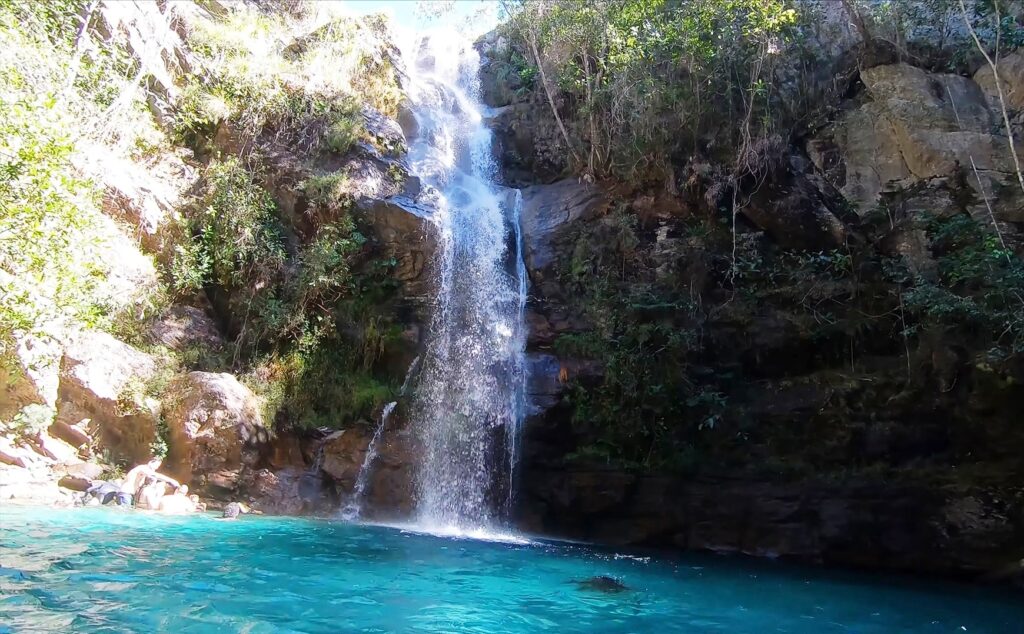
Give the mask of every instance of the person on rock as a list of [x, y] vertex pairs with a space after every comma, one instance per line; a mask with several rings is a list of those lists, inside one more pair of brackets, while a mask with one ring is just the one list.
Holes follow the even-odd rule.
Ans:
[[167, 483], [150, 477], [147, 477], [135, 497], [135, 507], [139, 509], [159, 511], [161, 499], [165, 496], [167, 489]]
[[196, 504], [188, 493], [188, 485], [182, 485], [174, 493], [161, 497], [157, 502], [156, 510], [161, 512], [171, 514], [183, 514], [197, 511]]
[[154, 458], [146, 463], [141, 464], [133, 468], [125, 475], [121, 487], [122, 494], [127, 497], [127, 503], [137, 502], [140, 491], [148, 478], [168, 484], [175, 488], [179, 488], [180, 484], [176, 480], [157, 472], [163, 462], [158, 458]]

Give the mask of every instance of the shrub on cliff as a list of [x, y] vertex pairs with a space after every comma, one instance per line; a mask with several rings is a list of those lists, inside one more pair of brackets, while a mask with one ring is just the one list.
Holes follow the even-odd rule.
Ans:
[[[612, 175], [643, 182], [662, 180], [674, 155], [706, 145], [719, 154], [732, 151], [770, 129], [768, 71], [791, 33], [797, 14], [784, 0], [740, 0], [672, 3], [661, 0], [615, 0], [548, 3], [525, 0], [512, 6], [512, 30], [524, 40], [527, 53], [520, 75], [533, 75], [529, 67], [538, 69], [537, 90], [546, 93], [555, 117], [565, 109], [564, 139], [574, 160], [573, 168], [598, 177]], [[556, 108], [554, 92], [567, 96], [569, 108]]]

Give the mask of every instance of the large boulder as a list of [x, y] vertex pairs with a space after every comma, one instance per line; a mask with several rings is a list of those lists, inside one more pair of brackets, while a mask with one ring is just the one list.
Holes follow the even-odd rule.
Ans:
[[289, 467], [275, 472], [265, 468], [247, 472], [240, 483], [245, 499], [255, 508], [265, 513], [296, 515], [326, 512], [337, 508], [337, 501], [333, 491], [324, 485], [320, 475], [309, 470]]
[[371, 432], [361, 426], [349, 429], [334, 432], [325, 438], [319, 450], [322, 454], [321, 469], [328, 475], [346, 492], [352, 492], [363, 464], [368, 446], [371, 439]]
[[[408, 428], [393, 428], [389, 426], [379, 438], [375, 447], [376, 455], [369, 465], [370, 471], [364, 475], [366, 483], [362, 501], [363, 516], [378, 519], [393, 519], [407, 515], [414, 509], [414, 471], [416, 463], [417, 443], [415, 434]], [[344, 501], [350, 500], [361, 472], [366, 462], [367, 452], [373, 430], [368, 427], [358, 427], [335, 432], [325, 438], [321, 446], [322, 456], [321, 469], [335, 485], [338, 499]]]
[[86, 426], [97, 443], [97, 449], [112, 460], [138, 464], [150, 458], [159, 410], [158, 402], [145, 398], [145, 386], [159, 372], [157, 359], [102, 332], [82, 331], [69, 338], [61, 361], [57, 408], [57, 420], [66, 425], [80, 424], [87, 419]]
[[546, 185], [536, 185], [522, 189], [522, 204], [520, 216], [525, 263], [532, 277], [540, 275], [558, 259], [559, 249], [568, 246], [564, 239], [568, 230], [575, 222], [588, 220], [604, 213], [608, 206], [608, 200], [598, 187], [575, 179], [567, 179]]
[[245, 471], [256, 467], [271, 437], [265, 426], [256, 395], [229, 373], [191, 372], [176, 379], [168, 386], [164, 402], [164, 419], [169, 429], [167, 467], [170, 473], [184, 482], [190, 482], [199, 489], [214, 488], [232, 491], [238, 488]]
[[[1019, 50], [1011, 54], [1000, 58], [998, 64], [998, 71], [1004, 100], [1009, 111], [1024, 111], [1024, 50]], [[974, 74], [974, 80], [984, 93], [992, 110], [998, 113], [1001, 106], [993, 72], [990, 66], [985, 64]]]
[[813, 175], [796, 174], [776, 183], [770, 183], [758, 188], [750, 197], [748, 204], [742, 207], [742, 214], [771, 236], [777, 243], [786, 248], [809, 250], [835, 249], [845, 244], [847, 237], [846, 225], [843, 220], [842, 200], [827, 183]]
[[834, 125], [807, 145], [808, 154], [820, 171], [862, 214], [876, 208], [880, 196], [929, 180], [964, 176], [980, 205], [983, 197], [993, 200], [997, 216], [1013, 221], [1020, 213], [1020, 199], [1010, 190], [1013, 168], [1006, 137], [983, 89], [971, 79], [951, 74], [932, 73], [904, 63], [877, 66], [860, 72], [868, 101], [858, 106], [847, 108]]
[[391, 520], [409, 516], [415, 508], [415, 474], [420, 452], [417, 436], [411, 428], [389, 429], [378, 442], [376, 459], [373, 463], [373, 470], [368, 476], [369, 484], [366, 491], [364, 515], [379, 520]]
[[397, 196], [386, 199], [363, 198], [358, 201], [358, 206], [373, 228], [372, 238], [384, 254], [394, 259], [395, 265], [392, 274], [402, 285], [404, 297], [421, 307], [427, 306], [433, 300], [433, 285], [431, 273], [431, 265], [437, 249], [437, 233], [430, 219], [431, 210], [421, 205], [411, 198], [404, 196]]

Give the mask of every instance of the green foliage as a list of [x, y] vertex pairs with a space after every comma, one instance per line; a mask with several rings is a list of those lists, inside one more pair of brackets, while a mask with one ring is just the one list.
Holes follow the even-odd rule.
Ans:
[[170, 435], [170, 430], [168, 424], [161, 416], [156, 423], [156, 436], [150, 447], [151, 454], [156, 458], [164, 459], [168, 452], [168, 442]]
[[190, 220], [190, 228], [196, 241], [177, 246], [172, 271], [176, 288], [181, 291], [194, 290], [213, 283], [228, 287], [270, 283], [283, 266], [285, 257], [280, 228], [277, 223], [275, 203], [268, 193], [257, 183], [254, 176], [235, 157], [224, 161], [213, 162], [206, 170], [206, 190]]
[[952, 329], [978, 337], [1009, 353], [1024, 352], [1024, 264], [1016, 254], [1003, 246], [998, 236], [965, 214], [946, 219], [936, 219], [929, 224], [928, 233], [938, 265], [938, 276], [933, 279], [912, 275], [898, 268], [890, 271], [891, 278], [907, 286], [903, 296], [908, 310], [916, 321], [916, 325], [910, 325], [908, 334], [915, 333], [918, 327]]
[[[292, 21], [279, 14], [243, 9], [230, 12], [224, 19], [200, 21], [189, 39], [202, 70], [185, 90], [178, 106], [175, 125], [179, 139], [196, 148], [211, 137], [218, 123], [231, 122], [233, 130], [249, 140], [272, 135], [274, 140], [309, 150], [320, 148], [339, 155], [347, 152], [366, 135], [360, 111], [365, 102], [392, 116], [401, 97], [395, 71], [384, 50], [384, 27], [371, 17], [356, 19], [336, 16], [325, 24], [315, 15], [302, 15]], [[295, 36], [320, 23], [314, 31]], [[314, 8], [333, 9], [325, 4]]]
[[44, 2], [8, 0], [0, 3], [0, 47], [6, 52], [0, 63], [0, 322], [6, 328], [42, 334], [69, 325], [104, 326], [109, 309], [104, 280], [107, 274], [102, 251], [110, 231], [100, 215], [98, 187], [76, 169], [76, 160], [83, 151], [104, 144], [100, 153], [133, 156], [162, 142], [141, 96], [126, 78], [138, 68], [119, 35], [98, 39], [88, 30], [78, 35], [87, 2], [75, 0]]
[[21, 330], [33, 330], [40, 324], [60, 316], [93, 324], [101, 314], [101, 307], [96, 304], [93, 291], [102, 272], [90, 256], [89, 247], [96, 239], [93, 229], [96, 215], [82, 211], [93, 206], [96, 194], [90, 182], [75, 177], [70, 161], [73, 148], [62, 125], [62, 114], [53, 99], [32, 102], [28, 95], [16, 96], [14, 102], [6, 92], [0, 95], [0, 195], [0, 273], [5, 279], [0, 292], [0, 312], [4, 323]]
[[350, 204], [348, 193], [349, 178], [348, 174], [342, 171], [325, 174], [312, 176], [308, 178], [300, 184], [300, 188], [312, 204], [327, 207], [340, 206], [347, 209]]
[[[721, 0], [714, 2], [669, 2], [665, 0], [574, 0], [556, 3], [525, 0], [513, 7], [513, 28], [527, 41], [534, 39], [557, 74], [552, 80], [576, 104], [570, 115], [572, 143], [583, 148], [581, 158], [586, 164], [572, 167], [599, 175], [612, 175], [648, 183], [664, 178], [674, 154], [702, 149], [719, 153], [734, 151], [746, 139], [766, 134], [759, 122], [766, 121], [770, 99], [763, 79], [793, 30], [797, 15], [785, 0]], [[755, 123], [754, 127], [739, 125], [745, 116]]]
[[651, 278], [647, 250], [637, 230], [636, 218], [620, 210], [579, 231], [571, 256], [561, 263], [562, 280], [570, 290], [573, 308], [591, 327], [587, 332], [561, 335], [553, 345], [560, 358], [594, 360], [604, 371], [599, 380], [567, 376], [572, 383], [569, 399], [575, 427], [592, 441], [579, 449], [574, 459], [606, 462], [629, 468], [675, 469], [692, 467], [677, 460], [717, 424], [726, 405], [725, 395], [713, 387], [699, 384], [690, 377], [690, 358], [700, 351], [693, 306], [685, 290], [675, 286], [671, 277]]
[[353, 148], [360, 139], [364, 132], [361, 120], [354, 116], [345, 116], [339, 118], [330, 124], [325, 134], [324, 141], [325, 148], [334, 153], [343, 155]]

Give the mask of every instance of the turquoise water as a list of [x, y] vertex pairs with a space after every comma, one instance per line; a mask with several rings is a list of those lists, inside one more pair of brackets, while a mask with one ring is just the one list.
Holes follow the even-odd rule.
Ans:
[[[650, 559], [565, 543], [500, 543], [428, 536], [394, 529], [305, 519], [246, 517], [234, 522], [215, 521], [211, 516], [165, 517], [115, 509], [41, 509], [0, 506], [0, 632], [487, 632], [787, 632], [1024, 633], [1024, 596], [1009, 590], [858, 575], [708, 555], [669, 560]], [[609, 595], [582, 587], [573, 582], [597, 575], [614, 575], [631, 589]]]

